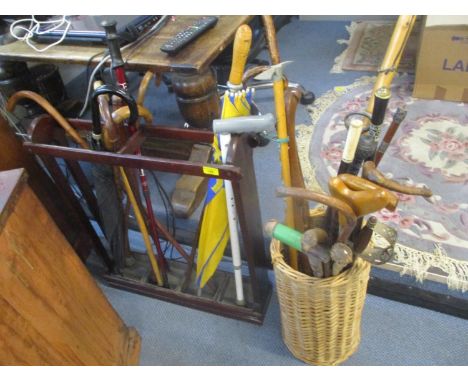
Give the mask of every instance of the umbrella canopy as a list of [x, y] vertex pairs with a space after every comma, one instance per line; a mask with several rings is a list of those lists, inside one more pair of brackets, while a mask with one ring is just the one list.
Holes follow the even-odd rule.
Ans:
[[[197, 278], [200, 287], [203, 288], [208, 280], [212, 277], [218, 266], [222, 258], [229, 239], [229, 234], [228, 219], [225, 187], [222, 179], [210, 178], [208, 184], [208, 190], [205, 202], [205, 207], [198, 245]], [[242, 91], [234, 92], [227, 90], [224, 95], [222, 101], [222, 111], [221, 118], [224, 119], [250, 115], [250, 109], [251, 91]], [[218, 138], [216, 135], [212, 144], [214, 152], [213, 157], [213, 163], [222, 163]]]
[[[210, 279], [216, 270], [223, 256], [229, 237], [229, 231], [225, 189], [223, 179], [210, 178], [208, 184], [208, 190], [205, 202], [205, 207], [203, 215], [198, 246], [197, 277], [199, 286], [203, 288], [208, 280]], [[213, 163], [221, 163], [221, 153], [216, 135], [213, 143], [214, 154], [213, 152]]]

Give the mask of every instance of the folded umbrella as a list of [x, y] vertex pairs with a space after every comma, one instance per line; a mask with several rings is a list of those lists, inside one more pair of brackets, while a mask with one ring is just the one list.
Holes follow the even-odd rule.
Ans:
[[[241, 274], [241, 262], [235, 210], [235, 205], [232, 184], [221, 179], [210, 178], [200, 234], [198, 249], [197, 276], [201, 288], [210, 279], [216, 270], [222, 258], [229, 238], [231, 238], [231, 245], [236, 285], [236, 298], [238, 304], [244, 304]], [[242, 81], [242, 76], [252, 40], [252, 32], [249, 26], [244, 24], [239, 27], [236, 33], [233, 51], [233, 61], [228, 83], [228, 87], [222, 99], [222, 109], [221, 118], [224, 119], [250, 115], [251, 108], [249, 103], [252, 93], [243, 90]], [[213, 146], [214, 152], [213, 157], [214, 163], [220, 163], [226, 159], [221, 150], [225, 152], [230, 140], [230, 134], [220, 137], [220, 143], [217, 136], [214, 136]]]

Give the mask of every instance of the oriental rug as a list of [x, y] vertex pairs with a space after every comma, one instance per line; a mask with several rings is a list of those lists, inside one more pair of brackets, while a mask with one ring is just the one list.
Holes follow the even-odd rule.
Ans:
[[[348, 40], [337, 40], [339, 44], [346, 45], [346, 49], [335, 60], [335, 64], [330, 73], [340, 73], [344, 70], [353, 71], [369, 71], [374, 72], [378, 70], [386, 52], [388, 44], [392, 35], [395, 25], [395, 21], [362, 21], [358, 22], [353, 22], [346, 28], [350, 36]], [[399, 67], [400, 72], [414, 73], [415, 67], [420, 28], [417, 20], [405, 48]]]
[[[376, 214], [379, 220], [398, 230], [398, 244], [393, 262], [402, 266], [402, 273], [413, 275], [421, 282], [431, 271], [441, 274], [449, 287], [455, 289], [468, 290], [468, 104], [434, 100], [415, 99], [411, 96], [414, 77], [410, 75], [396, 76], [391, 89], [392, 95], [386, 117], [384, 130], [388, 126], [397, 107], [406, 107], [408, 114], [379, 165], [379, 169], [388, 177], [409, 185], [425, 185], [433, 190], [433, 197], [427, 198], [398, 194], [399, 206], [395, 212], [384, 210]], [[365, 110], [376, 77], [362, 77], [350, 85], [335, 88], [316, 100], [308, 109], [312, 122], [310, 126], [302, 125], [297, 127], [298, 148], [306, 186], [311, 189], [328, 191], [326, 187], [329, 176], [335, 176], [339, 165], [346, 135], [343, 119], [349, 112]]]

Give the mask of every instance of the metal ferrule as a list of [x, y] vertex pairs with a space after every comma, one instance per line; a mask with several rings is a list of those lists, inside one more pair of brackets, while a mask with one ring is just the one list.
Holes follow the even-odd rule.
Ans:
[[386, 151], [389, 145], [387, 142], [383, 141], [382, 141], [379, 147], [379, 151], [382, 152]]
[[102, 134], [95, 134], [93, 131], [91, 134], [93, 140], [98, 141], [100, 141], [102, 138]]
[[243, 86], [241, 82], [241, 84], [232, 84], [232, 83], [228, 81], [227, 84], [227, 88], [228, 86], [229, 91], [234, 92], [243, 90]]

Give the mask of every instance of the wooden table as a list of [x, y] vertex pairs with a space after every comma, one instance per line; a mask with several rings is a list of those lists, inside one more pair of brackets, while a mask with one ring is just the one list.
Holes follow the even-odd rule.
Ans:
[[[170, 56], [160, 51], [161, 45], [199, 18], [201, 16], [173, 16], [162, 29], [136, 49], [129, 58], [127, 53], [123, 54], [124, 61], [128, 59], [127, 64], [129, 70], [150, 70], [156, 72], [166, 72], [171, 71], [195, 73], [204, 71], [219, 54], [233, 41], [236, 30], [241, 24], [249, 22], [254, 16], [219, 16], [218, 22], [215, 27], [206, 32], [191, 44], [174, 56]], [[35, 51], [24, 42], [18, 41], [7, 45], [0, 46], [0, 58], [4, 59], [45, 62], [67, 64], [78, 64], [87, 65], [90, 58], [99, 53], [104, 51], [105, 46], [83, 46], [59, 44], [41, 53]], [[97, 64], [103, 56], [99, 55], [92, 60], [92, 64]]]

